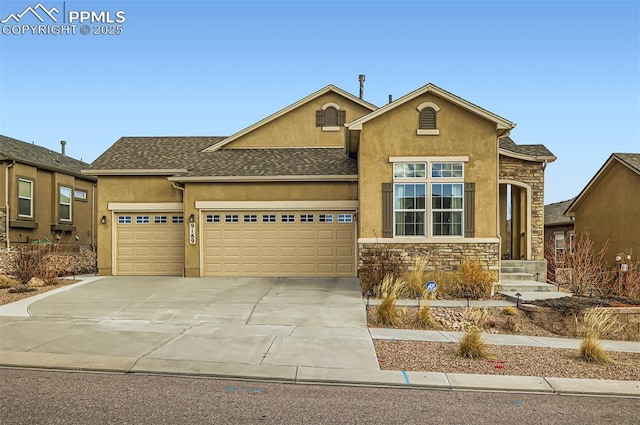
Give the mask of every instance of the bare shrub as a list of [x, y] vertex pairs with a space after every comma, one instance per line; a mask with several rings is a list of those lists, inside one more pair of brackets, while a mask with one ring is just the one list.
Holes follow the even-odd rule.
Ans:
[[402, 259], [398, 254], [388, 249], [384, 244], [367, 250], [362, 258], [359, 270], [360, 283], [362, 294], [364, 294], [368, 291], [374, 292], [374, 288], [382, 282], [386, 275], [390, 275], [396, 278], [400, 276], [405, 269]]
[[49, 256], [53, 249], [52, 245], [44, 244], [30, 244], [17, 247], [9, 262], [9, 267], [10, 273], [14, 276], [23, 284], [27, 284], [32, 277], [36, 277], [40, 278], [46, 282], [50, 276], [49, 261]]
[[[567, 241], [562, 252], [548, 256], [556, 280], [561, 279], [571, 292], [577, 295], [583, 295], [588, 294], [592, 285], [600, 290], [606, 291], [610, 287], [614, 277], [612, 270], [604, 261], [609, 245], [608, 240], [598, 251], [595, 247], [593, 241], [588, 233], [577, 233], [574, 238], [573, 250], [571, 251]], [[549, 246], [548, 251], [555, 253], [555, 246]]]
[[626, 264], [627, 268], [628, 268], [626, 272], [620, 269], [619, 265], [616, 265], [616, 269], [613, 273], [613, 278], [608, 282], [608, 286], [602, 285], [597, 285], [597, 288], [600, 293], [604, 295], [612, 295], [630, 298], [640, 299], [640, 260], [635, 263], [630, 263]]

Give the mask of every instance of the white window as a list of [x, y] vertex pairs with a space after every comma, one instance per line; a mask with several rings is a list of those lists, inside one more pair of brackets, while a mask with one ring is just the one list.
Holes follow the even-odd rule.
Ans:
[[263, 214], [262, 217], [262, 222], [265, 223], [275, 223], [276, 221], [276, 215], [274, 214]]
[[24, 179], [18, 179], [18, 213], [19, 217], [24, 217], [33, 218], [33, 181], [28, 180]]
[[455, 161], [447, 162], [426, 160], [426, 162], [395, 162], [393, 166], [394, 180], [393, 190], [394, 236], [416, 236], [420, 237], [441, 236], [464, 237], [464, 162]]
[[558, 232], [554, 234], [554, 257], [557, 262], [563, 262], [563, 257], [565, 245], [565, 236], [563, 232]]
[[574, 232], [571, 232], [569, 235], [569, 252], [570, 254], [574, 254], [574, 248], [575, 236]]
[[295, 215], [293, 214], [282, 214], [281, 217], [281, 222], [286, 223], [291, 223], [295, 222]]
[[167, 223], [167, 216], [154, 216], [154, 224], [163, 224]]
[[72, 199], [72, 189], [68, 187], [60, 186], [59, 189], [59, 217], [60, 221], [72, 221], [72, 207], [71, 203]]
[[175, 224], [181, 224], [184, 222], [184, 218], [182, 215], [178, 215], [176, 216], [172, 216], [172, 223]]
[[300, 217], [300, 221], [304, 223], [313, 223], [314, 221], [314, 215], [312, 214], [301, 214]]
[[118, 223], [121, 224], [132, 224], [132, 217], [130, 216], [119, 216], [118, 219]]
[[228, 223], [238, 223], [239, 221], [239, 216], [236, 214], [229, 214], [225, 215], [225, 222]]
[[353, 221], [353, 214], [338, 214], [338, 215], [337, 219], [338, 223], [352, 223]]
[[87, 200], [87, 192], [83, 190], [79, 190], [77, 189], [75, 190], [74, 191], [74, 198], [78, 200], [85, 201]]
[[243, 220], [244, 223], [256, 223], [257, 221], [257, 215], [253, 214], [249, 214], [251, 215], [244, 215]]
[[220, 216], [217, 214], [207, 214], [206, 217], [206, 222], [209, 223], [219, 223], [220, 221]]
[[318, 221], [322, 223], [333, 223], [334, 217], [334, 215], [332, 214], [320, 214], [318, 218]]

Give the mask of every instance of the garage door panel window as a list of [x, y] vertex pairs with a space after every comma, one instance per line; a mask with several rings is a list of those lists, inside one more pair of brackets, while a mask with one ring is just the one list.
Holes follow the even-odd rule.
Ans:
[[244, 215], [243, 218], [243, 222], [246, 223], [256, 223], [257, 221], [257, 215], [253, 214], [249, 214], [251, 215]]
[[166, 224], [167, 222], [167, 216], [154, 216], [154, 224]]
[[313, 223], [314, 221], [314, 215], [312, 214], [301, 214], [300, 217], [300, 221], [303, 223]]
[[239, 216], [236, 214], [229, 214], [225, 215], [225, 222], [228, 223], [238, 223], [239, 221]]
[[353, 214], [338, 214], [338, 223], [352, 223], [353, 221]]
[[318, 219], [319, 222], [322, 223], [333, 223], [334, 219], [334, 215], [332, 214], [319, 214]]
[[206, 222], [209, 223], [219, 223], [220, 221], [220, 216], [217, 214], [207, 214], [206, 217]]
[[118, 224], [132, 224], [132, 216], [119, 216], [118, 219]]
[[277, 221], [276, 216], [275, 214], [263, 214], [262, 217], [262, 222], [265, 223], [274, 223]]
[[175, 224], [180, 224], [184, 223], [184, 217], [181, 215], [176, 215], [172, 216], [172, 223]]
[[295, 215], [293, 214], [282, 214], [281, 217], [281, 222], [284, 223], [294, 223], [295, 221]]
[[136, 216], [136, 224], [149, 224], [150, 220], [150, 217], [147, 215], [138, 215], [140, 216]]

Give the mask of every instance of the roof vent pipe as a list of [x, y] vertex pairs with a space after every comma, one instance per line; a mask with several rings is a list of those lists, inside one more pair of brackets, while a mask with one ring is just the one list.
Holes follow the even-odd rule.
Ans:
[[360, 85], [359, 94], [359, 98], [363, 100], [364, 90], [365, 74], [360, 74], [358, 78]]
[[66, 151], [65, 147], [66, 145], [66, 141], [62, 140], [61, 142], [60, 140], [61, 148], [61, 154], [64, 156], [66, 156]]
[[388, 103], [392, 103], [393, 102], [392, 95], [393, 94], [389, 94], [388, 97]]

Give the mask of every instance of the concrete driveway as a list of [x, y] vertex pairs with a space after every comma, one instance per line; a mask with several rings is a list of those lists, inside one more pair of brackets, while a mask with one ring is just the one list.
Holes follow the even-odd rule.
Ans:
[[107, 277], [35, 301], [28, 306], [29, 317], [0, 316], [0, 363], [26, 366], [96, 368], [105, 370], [199, 373], [254, 377], [260, 376], [294, 380], [300, 368], [322, 368], [379, 371], [372, 341], [366, 326], [365, 310], [356, 278], [181, 278], [165, 277]]

